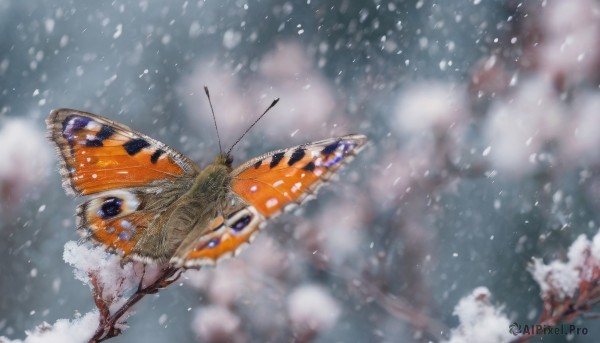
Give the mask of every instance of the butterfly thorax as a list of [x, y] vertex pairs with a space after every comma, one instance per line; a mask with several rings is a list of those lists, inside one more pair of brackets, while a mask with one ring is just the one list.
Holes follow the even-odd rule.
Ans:
[[201, 171], [195, 178], [193, 186], [188, 192], [193, 198], [211, 201], [216, 201], [219, 195], [226, 191], [228, 191], [231, 184], [230, 168], [224, 165], [216, 164], [211, 164]]
[[233, 157], [228, 153], [221, 153], [216, 156], [216, 157], [213, 163], [213, 165], [220, 165], [224, 166], [228, 168], [228, 169], [230, 173], [232, 169]]

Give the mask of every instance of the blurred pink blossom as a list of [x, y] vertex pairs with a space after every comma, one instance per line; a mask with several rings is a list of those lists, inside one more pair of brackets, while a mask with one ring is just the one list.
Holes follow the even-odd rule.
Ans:
[[[182, 79], [178, 89], [179, 94], [187, 108], [186, 112], [191, 122], [200, 127], [206, 128], [204, 132], [212, 135], [200, 141], [216, 142], [217, 138], [213, 128], [213, 120], [208, 101], [205, 95], [203, 86], [208, 86], [214, 108], [217, 121], [223, 142], [224, 148], [232, 144], [237, 137], [246, 129], [259, 114], [257, 99], [248, 96], [247, 91], [242, 84], [238, 74], [231, 69], [217, 61], [208, 61], [204, 60], [197, 63], [190, 75]], [[265, 109], [267, 105], [265, 100]]]
[[316, 234], [321, 237], [324, 241], [325, 254], [329, 261], [335, 262], [339, 264], [349, 260], [353, 261], [357, 258], [361, 247], [368, 245], [365, 235], [368, 233], [362, 231], [368, 226], [365, 211], [369, 208], [369, 204], [365, 203], [367, 200], [360, 197], [355, 197], [337, 201], [328, 202], [315, 221], [315, 226]]
[[398, 150], [386, 153], [380, 160], [381, 168], [374, 169], [374, 177], [369, 178], [370, 187], [374, 195], [377, 196], [382, 205], [392, 204], [393, 200], [401, 198], [410, 191], [412, 183], [426, 176], [431, 166], [432, 159], [436, 154], [435, 146], [431, 140], [427, 141], [420, 141], [425, 144], [420, 144], [418, 149], [412, 149], [414, 145], [410, 144]]
[[291, 323], [297, 335], [301, 337], [311, 336], [316, 333], [326, 330], [333, 326], [340, 314], [341, 310], [339, 305], [324, 288], [316, 285], [304, 285], [298, 287], [289, 295], [287, 303], [288, 307], [288, 312]]
[[597, 163], [600, 159], [600, 152], [598, 148], [600, 145], [600, 136], [597, 129], [600, 128], [600, 116], [598, 112], [600, 108], [600, 95], [594, 92], [580, 92], [576, 94], [572, 104], [571, 118], [566, 124], [561, 136], [562, 150], [563, 156], [572, 163], [586, 164]]
[[569, 1], [550, 1], [540, 13], [538, 18], [541, 22], [542, 40], [539, 45], [534, 47], [535, 55], [538, 60], [541, 72], [553, 77], [565, 78], [571, 83], [577, 83], [595, 73], [600, 63], [600, 47], [597, 43], [600, 38], [600, 6], [597, 1], [589, 0], [571, 0]]
[[429, 131], [435, 133], [443, 133], [454, 124], [462, 122], [469, 117], [468, 97], [466, 91], [462, 85], [440, 82], [442, 81], [424, 81], [403, 90], [396, 102], [391, 124], [392, 129], [399, 134], [419, 135]]
[[[248, 266], [251, 266], [253, 274], [258, 274], [275, 277], [283, 277], [290, 267], [288, 259], [289, 259], [288, 251], [285, 251], [278, 242], [269, 236], [269, 232], [263, 232], [242, 254], [240, 257]], [[272, 224], [267, 226], [266, 230], [276, 230], [281, 228], [282, 225]]]
[[[258, 89], [277, 89], [276, 96], [281, 98], [281, 107], [283, 108], [278, 116], [271, 116], [264, 122], [272, 129], [265, 132], [276, 141], [289, 141], [289, 135], [297, 130], [303, 139], [318, 139], [323, 137], [316, 135], [326, 123], [330, 129], [333, 120], [337, 124], [344, 123], [343, 113], [339, 113], [332, 119], [333, 110], [337, 107], [333, 87], [315, 66], [314, 58], [308, 54], [306, 48], [295, 42], [284, 42], [278, 44], [275, 49], [266, 55], [261, 62], [259, 71], [262, 77], [257, 79]], [[289, 133], [282, 136], [281, 131]], [[264, 98], [263, 94], [256, 95]]]
[[3, 159], [0, 165], [0, 208], [12, 208], [18, 205], [25, 194], [35, 189], [47, 180], [49, 172], [53, 169], [49, 167], [51, 152], [43, 133], [34, 122], [23, 119], [6, 120], [0, 129], [0, 155]]
[[489, 118], [486, 124], [485, 133], [491, 150], [489, 154], [494, 166], [509, 175], [516, 176], [521, 176], [533, 171], [541, 157], [545, 145], [553, 140], [558, 139], [564, 131], [566, 108], [558, 98], [550, 80], [545, 77], [532, 77], [521, 81], [518, 87], [506, 98], [500, 99], [493, 104], [489, 112]]
[[241, 324], [241, 319], [227, 308], [223, 306], [214, 305], [212, 306], [206, 306], [196, 310], [191, 325], [193, 330], [200, 341], [210, 343], [233, 342], [242, 342], [243, 340], [240, 332]]
[[226, 306], [232, 305], [253, 288], [248, 275], [247, 265], [240, 257], [235, 258], [219, 262], [216, 268], [204, 268], [197, 271], [191, 270], [187, 271], [184, 277], [188, 284], [206, 293], [211, 303]]

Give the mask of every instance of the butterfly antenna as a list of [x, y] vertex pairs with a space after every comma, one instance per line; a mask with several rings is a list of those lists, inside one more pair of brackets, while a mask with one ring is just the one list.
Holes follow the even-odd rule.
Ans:
[[249, 131], [260, 121], [267, 112], [277, 104], [280, 99], [276, 98], [264, 112], [256, 119], [240, 137], [231, 147], [227, 153], [228, 156], [233, 149]]
[[219, 132], [218, 129], [215, 115], [208, 88], [207, 86], [204, 86], [204, 90], [208, 99], [211, 111], [212, 114], [215, 127], [219, 144], [220, 153], [222, 156], [222, 149]]

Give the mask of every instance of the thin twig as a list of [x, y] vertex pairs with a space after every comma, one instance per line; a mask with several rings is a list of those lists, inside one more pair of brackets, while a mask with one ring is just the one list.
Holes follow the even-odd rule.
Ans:
[[[544, 308], [549, 308], [548, 313], [543, 315], [539, 322], [535, 325], [546, 326], [555, 326], [564, 323], [571, 322], [576, 318], [580, 316], [585, 317], [588, 312], [597, 304], [597, 299], [587, 299], [588, 293], [585, 293], [576, 298], [569, 298], [562, 302], [557, 302], [552, 297], [544, 300]], [[509, 342], [511, 343], [524, 343], [534, 337], [540, 335], [535, 333], [520, 336]], [[592, 315], [598, 315], [596, 312]]]
[[92, 293], [96, 306], [99, 310], [100, 314], [100, 324], [103, 325], [107, 321], [110, 316], [110, 312], [109, 307], [103, 299], [102, 296], [103, 292], [103, 288], [99, 285], [96, 276], [91, 272], [89, 275], [91, 282], [93, 288]]
[[[98, 343], [119, 335], [121, 330], [115, 327], [120, 321], [123, 316], [139, 301], [145, 296], [149, 294], [155, 294], [161, 289], [166, 287], [177, 280], [183, 271], [183, 269], [172, 267], [167, 267], [162, 273], [154, 282], [146, 287], [143, 287], [143, 280], [145, 273], [142, 276], [137, 290], [122, 306], [109, 316], [109, 312], [108, 307], [102, 299], [101, 290], [98, 286], [94, 278], [91, 279], [94, 286], [94, 299], [100, 311], [100, 322], [94, 336], [90, 339], [88, 343]], [[179, 273], [174, 278], [173, 276], [179, 271]]]

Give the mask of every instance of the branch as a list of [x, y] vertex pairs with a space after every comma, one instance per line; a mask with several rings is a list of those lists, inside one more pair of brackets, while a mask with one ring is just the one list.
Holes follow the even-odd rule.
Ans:
[[[571, 322], [579, 317], [584, 317], [600, 303], [600, 259], [594, 251], [600, 241], [600, 233], [591, 241], [587, 240], [584, 236], [580, 236], [568, 251], [569, 261], [565, 262], [554, 261], [549, 265], [545, 266], [538, 261], [531, 270], [542, 289], [543, 303], [543, 310], [541, 316], [536, 325], [547, 326], [554, 326]], [[566, 268], [576, 271], [579, 278], [576, 289], [571, 292], [567, 292], [562, 288], [560, 280], [571, 276], [562, 274]], [[536, 335], [534, 331], [532, 333], [515, 338], [511, 343], [524, 343]], [[590, 315], [596, 316], [597, 312]]]
[[99, 324], [94, 335], [89, 341], [89, 343], [98, 343], [119, 335], [122, 331], [116, 326], [123, 323], [122, 318], [133, 306], [145, 296], [149, 294], [155, 294], [161, 289], [166, 287], [177, 280], [180, 277], [184, 270], [180, 268], [168, 267], [162, 270], [162, 273], [151, 284], [145, 287], [143, 285], [145, 273], [145, 268], [136, 292], [127, 299], [125, 303], [112, 314], [110, 314], [109, 306], [102, 296], [103, 289], [99, 286], [95, 277], [90, 276], [93, 287], [93, 294], [94, 300], [100, 312], [100, 319]]

